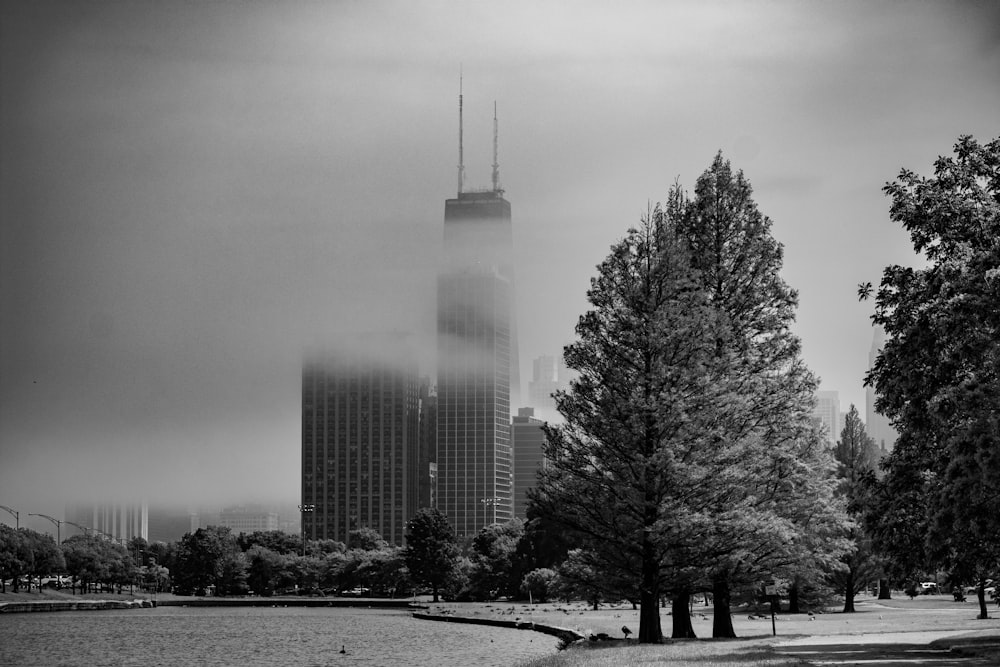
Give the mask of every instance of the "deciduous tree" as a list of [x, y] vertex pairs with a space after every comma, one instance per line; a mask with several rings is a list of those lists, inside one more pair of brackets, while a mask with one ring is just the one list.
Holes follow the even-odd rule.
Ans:
[[449, 579], [456, 567], [459, 551], [452, 528], [445, 515], [435, 508], [422, 508], [407, 523], [406, 539], [407, 543], [404, 553], [404, 559], [414, 584], [431, 587], [434, 602], [439, 602], [439, 592]]
[[[890, 217], [907, 229], [915, 251], [925, 259], [923, 268], [894, 265], [885, 268], [875, 299], [874, 322], [885, 329], [887, 340], [866, 380], [877, 391], [877, 409], [888, 416], [900, 435], [886, 466], [886, 474], [872, 493], [882, 504], [870, 517], [880, 548], [891, 556], [897, 567], [941, 567], [973, 579], [986, 577], [1000, 559], [1000, 436], [1000, 420], [996, 407], [1000, 401], [1000, 138], [982, 145], [970, 136], [959, 137], [952, 156], [942, 156], [934, 163], [934, 176], [926, 179], [905, 168], [883, 190], [891, 198]], [[860, 288], [862, 298], [872, 294], [870, 283]], [[985, 599], [980, 595], [980, 616], [986, 618]]]

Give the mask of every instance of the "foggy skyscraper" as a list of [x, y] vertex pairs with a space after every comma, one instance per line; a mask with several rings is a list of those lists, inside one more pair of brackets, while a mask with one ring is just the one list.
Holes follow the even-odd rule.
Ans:
[[446, 200], [444, 226], [444, 264], [438, 283], [437, 507], [446, 514], [459, 537], [471, 536], [488, 524], [512, 519], [512, 482], [510, 436], [510, 409], [512, 385], [517, 386], [517, 345], [513, 314], [513, 289], [511, 208], [500, 187], [496, 148], [496, 114], [494, 118], [494, 156], [492, 188], [465, 193], [461, 132], [461, 97], [460, 93], [460, 151], [457, 198]]
[[403, 545], [406, 522], [418, 508], [420, 480], [420, 387], [416, 360], [408, 351], [403, 335], [382, 337], [366, 337], [366, 346], [347, 348], [308, 360], [304, 368], [302, 382], [302, 496], [304, 533], [308, 539], [333, 539], [346, 543], [351, 530], [371, 527], [390, 543]]

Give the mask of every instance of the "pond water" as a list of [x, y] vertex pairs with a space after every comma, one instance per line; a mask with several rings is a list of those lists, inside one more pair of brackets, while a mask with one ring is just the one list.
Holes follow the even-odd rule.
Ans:
[[161, 607], [152, 609], [0, 614], [0, 665], [56, 667], [85, 665], [114, 667], [197, 666], [269, 666], [411, 665], [417, 667], [472, 665], [479, 667], [516, 665], [530, 659], [556, 653], [557, 638], [531, 631], [418, 620], [405, 611], [344, 608]]

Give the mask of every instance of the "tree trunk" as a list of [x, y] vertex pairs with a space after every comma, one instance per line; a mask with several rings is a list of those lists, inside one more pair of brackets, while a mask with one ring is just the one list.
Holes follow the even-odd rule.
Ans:
[[851, 613], [855, 612], [854, 599], [854, 594], [855, 574], [853, 568], [849, 568], [846, 575], [845, 592], [845, 603], [843, 611], [845, 613]]
[[877, 599], [882, 600], [891, 599], [891, 592], [888, 578], [879, 578], [878, 583], [879, 591]]
[[976, 618], [981, 620], [988, 619], [988, 613], [985, 598], [984, 582], [980, 582], [980, 584], [977, 588], [977, 597], [979, 605], [980, 613]]
[[673, 621], [672, 638], [677, 639], [696, 638], [691, 621], [689, 605], [690, 597], [690, 592], [675, 592], [672, 603], [672, 617]]
[[[644, 532], [642, 539], [642, 567], [640, 587], [640, 618], [638, 638], [639, 643], [650, 643], [657, 644], [662, 643], [663, 635], [660, 623], [659, 607], [660, 589], [660, 571], [655, 546], [651, 540], [648, 532]], [[649, 521], [648, 525], [652, 525], [654, 521]]]
[[797, 582], [793, 581], [789, 588], [789, 614], [796, 614], [801, 613], [799, 603], [799, 588]]
[[714, 616], [712, 634], [712, 638], [736, 638], [736, 634], [733, 626], [730, 605], [730, 589], [728, 581], [725, 577], [720, 575], [713, 582], [713, 592]]
[[659, 606], [659, 571], [657, 563], [652, 553], [653, 549], [652, 543], [646, 538], [643, 545], [644, 556], [642, 568], [642, 584], [640, 588], [640, 618], [638, 639], [639, 643], [662, 643], [663, 636], [660, 623]]

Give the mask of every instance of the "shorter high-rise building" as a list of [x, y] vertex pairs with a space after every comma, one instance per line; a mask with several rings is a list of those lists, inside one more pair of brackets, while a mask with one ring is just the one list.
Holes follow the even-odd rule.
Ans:
[[838, 391], [817, 391], [816, 400], [813, 411], [813, 416], [820, 422], [824, 429], [824, 434], [829, 444], [833, 447], [839, 438], [842, 425], [839, 396]]
[[569, 390], [569, 377], [562, 355], [556, 356], [543, 355], [533, 360], [532, 365], [532, 379], [528, 384], [528, 390], [529, 404], [537, 410], [540, 416], [550, 419], [559, 418], [553, 394], [560, 390]]
[[313, 356], [304, 366], [302, 380], [302, 489], [303, 531], [308, 539], [332, 539], [347, 543], [350, 531], [367, 527], [378, 532], [387, 542], [403, 545], [406, 523], [419, 507], [421, 458], [420, 451], [420, 384], [415, 357], [409, 350], [405, 335], [398, 334], [353, 340], [335, 350]]
[[[881, 451], [886, 452], [891, 452], [898, 436], [887, 417], [878, 412], [875, 407], [877, 395], [873, 386], [867, 386], [866, 391], [866, 431]], [[869, 369], [873, 367], [876, 359], [884, 343], [884, 330], [880, 327], [876, 327], [873, 336], [873, 340], [869, 356]]]
[[518, 409], [518, 415], [512, 418], [511, 431], [511, 441], [513, 453], [513, 468], [514, 488], [513, 499], [514, 517], [522, 519], [526, 518], [528, 491], [537, 485], [537, 476], [540, 470], [544, 469], [546, 460], [544, 454], [545, 433], [542, 428], [544, 422], [533, 417], [534, 411], [531, 407]]
[[275, 531], [280, 529], [279, 513], [271, 511], [265, 507], [257, 505], [241, 505], [223, 508], [219, 516], [219, 525], [230, 528], [235, 536], [241, 533], [250, 534], [256, 532]]

